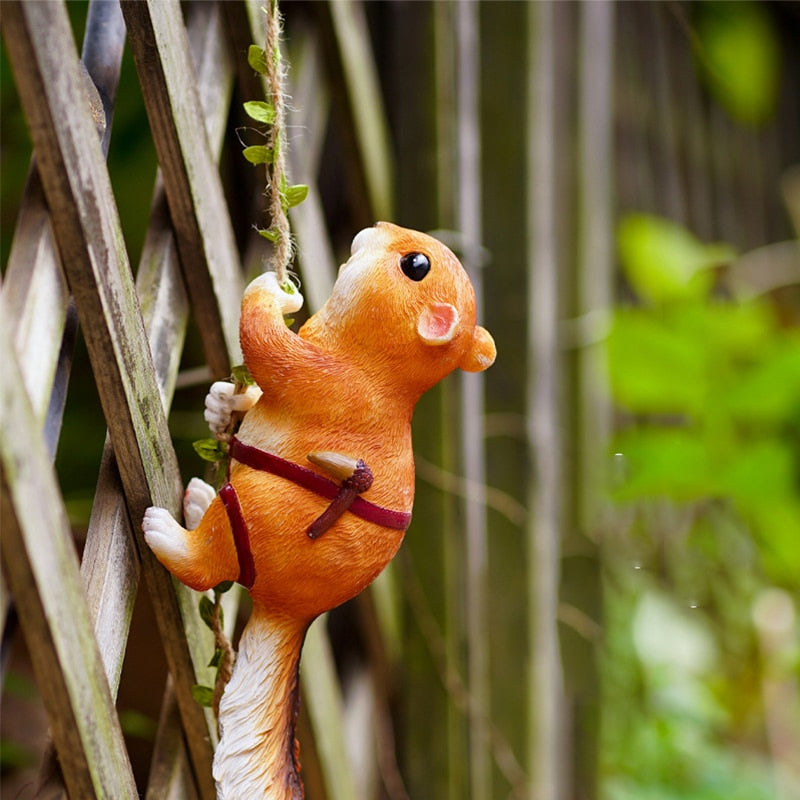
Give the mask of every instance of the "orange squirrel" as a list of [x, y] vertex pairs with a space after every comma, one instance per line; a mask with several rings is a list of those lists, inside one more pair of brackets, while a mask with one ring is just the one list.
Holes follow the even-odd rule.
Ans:
[[[250, 284], [243, 296], [239, 338], [246, 363], [259, 388], [238, 396], [216, 383], [207, 402], [206, 418], [217, 432], [224, 428], [233, 409], [248, 410], [232, 447], [229, 486], [219, 494], [197, 478], [190, 482], [184, 501], [187, 531], [163, 509], [149, 508], [142, 523], [146, 541], [160, 560], [181, 582], [203, 592], [222, 582], [239, 580], [249, 586], [254, 608], [241, 642], [236, 667], [220, 706], [221, 741], [214, 759], [218, 797], [262, 797], [285, 800], [302, 797], [294, 735], [297, 666], [305, 632], [315, 617], [355, 596], [381, 572], [400, 547], [410, 516], [415, 488], [410, 418], [420, 396], [456, 368], [478, 372], [493, 364], [496, 349], [491, 335], [476, 323], [475, 295], [465, 271], [452, 252], [435, 238], [386, 223], [359, 232], [326, 304], [295, 333], [285, 326], [283, 315], [298, 310], [303, 297], [283, 291], [273, 273], [265, 273]], [[260, 462], [274, 457], [278, 467], [268, 470]]]

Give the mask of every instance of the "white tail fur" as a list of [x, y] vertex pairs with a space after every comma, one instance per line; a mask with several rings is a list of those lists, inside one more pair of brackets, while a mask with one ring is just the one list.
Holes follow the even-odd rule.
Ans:
[[243, 800], [247, 798], [259, 798], [265, 800], [303, 800], [303, 790], [296, 756], [295, 727], [298, 705], [298, 671], [300, 654], [307, 626], [285, 618], [272, 619], [255, 607], [241, 638], [235, 669], [221, 700], [219, 714], [221, 738], [215, 754], [213, 770], [218, 800]]

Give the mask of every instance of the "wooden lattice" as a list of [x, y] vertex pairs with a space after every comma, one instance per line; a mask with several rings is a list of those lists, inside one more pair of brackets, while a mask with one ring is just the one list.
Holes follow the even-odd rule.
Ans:
[[[257, 3], [191, 3], [184, 19], [179, 2], [91, 2], [81, 64], [64, 3], [4, 3], [3, 32], [33, 142], [34, 159], [3, 284], [0, 323], [2, 406], [2, 534], [4, 577], [3, 616], [13, 597], [48, 714], [54, 746], [41, 770], [47, 796], [135, 798], [138, 794], [115, 705], [135, 595], [145, 589], [151, 598], [170, 672], [147, 797], [214, 797], [211, 764], [216, 721], [192, 697], [191, 686], [212, 681], [206, 663], [213, 648], [197, 614], [196, 597], [172, 580], [144, 545], [138, 526], [146, 506], [157, 505], [178, 513], [183, 488], [165, 417], [173, 396], [190, 310], [198, 321], [210, 377], [225, 377], [239, 360], [237, 325], [244, 275], [216, 163], [225, 137], [235, 72], [253, 90], [254, 79], [242, 54], [249, 41], [261, 41], [264, 21]], [[144, 249], [134, 283], [104, 155], [125, 38], [134, 57], [160, 167]], [[52, 463], [68, 381], [72, 344], [80, 324], [109, 430], [83, 557], [79, 565]], [[327, 105], [318, 52], [311, 33], [297, 44], [305, 54], [293, 87], [308, 115], [298, 123], [309, 133], [310, 146], [293, 160], [297, 179], [313, 184]], [[311, 309], [319, 306], [332, 283], [335, 264], [314, 190], [294, 218]], [[360, 7], [334, 8], [331, 18], [344, 66], [363, 77], [346, 85], [351, 92], [371, 91], [368, 48], [358, 41]], [[323, 627], [310, 639], [307, 660], [317, 675], [307, 700], [313, 726], [316, 708], [336, 706], [337, 683]], [[323, 774], [339, 798], [353, 795], [341, 744], [334, 733], [320, 750]], [[379, 132], [357, 143], [372, 162], [374, 197], [386, 196], [386, 155]]]

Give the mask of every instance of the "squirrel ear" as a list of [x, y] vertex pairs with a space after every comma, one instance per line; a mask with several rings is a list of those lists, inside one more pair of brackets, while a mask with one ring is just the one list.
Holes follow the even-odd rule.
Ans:
[[472, 345], [467, 351], [462, 361], [459, 365], [462, 370], [469, 372], [479, 372], [484, 370], [493, 364], [496, 356], [496, 347], [492, 336], [486, 329], [480, 326], [476, 326], [474, 331]]
[[432, 345], [440, 345], [445, 344], [452, 340], [456, 333], [459, 321], [459, 313], [453, 305], [446, 303], [432, 303], [423, 310], [419, 317], [417, 324], [417, 332], [425, 344]]

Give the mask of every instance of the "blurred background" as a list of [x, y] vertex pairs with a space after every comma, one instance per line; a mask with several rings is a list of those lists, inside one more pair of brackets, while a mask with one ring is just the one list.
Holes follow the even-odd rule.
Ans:
[[[338, 264], [345, 260], [352, 235], [379, 218], [437, 234], [460, 254], [477, 287], [481, 320], [497, 340], [498, 362], [484, 375], [452, 375], [420, 402], [414, 422], [418, 480], [414, 519], [401, 553], [375, 588], [325, 619], [340, 679], [354, 797], [423, 800], [507, 798], [639, 800], [790, 800], [800, 795], [800, 250], [800, 5], [792, 2], [285, 2], [285, 55], [290, 63], [292, 178], [307, 183]], [[131, 263], [138, 264], [149, 218], [157, 161], [134, 64], [126, 50], [111, 132], [109, 166]], [[88, 360], [79, 336], [56, 462], [78, 549], [83, 545], [106, 431]], [[3, 640], [2, 795], [30, 798], [44, 744], [47, 723], [13, 612]], [[117, 704], [139, 782], [145, 787], [166, 672], [146, 593], [139, 592]], [[246, 46], [231, 23], [232, 52], [240, 63], [220, 167], [242, 252], [248, 251], [253, 225], [264, 225], [263, 175], [240, 155], [249, 133], [241, 102], [255, 98], [246, 77]], [[2, 264], [7, 261], [32, 148], [4, 49], [0, 61]], [[201, 410], [208, 381], [195, 320], [187, 338], [170, 424], [185, 480], [205, 470], [191, 443], [206, 436]], [[316, 775], [318, 743], [301, 718], [302, 753], [309, 799], [345, 797]], [[300, 274], [311, 309], [328, 288], [303, 249], [304, 217], [297, 216]], [[79, 47], [88, 4], [68, 3]]]

